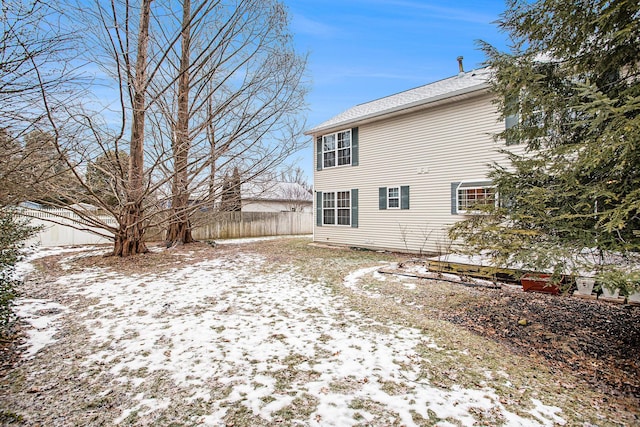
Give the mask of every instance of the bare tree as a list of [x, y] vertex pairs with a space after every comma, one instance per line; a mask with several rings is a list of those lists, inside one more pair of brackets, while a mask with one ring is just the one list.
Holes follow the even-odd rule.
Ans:
[[[149, 83], [147, 57], [148, 52], [151, 5], [152, 0], [141, 0], [140, 21], [138, 31], [136, 60], [134, 69], [127, 68], [127, 79], [132, 101], [132, 119], [128, 175], [128, 184], [126, 190], [126, 204], [125, 209], [120, 219], [118, 232], [115, 237], [114, 255], [123, 256], [146, 252], [146, 246], [143, 240], [144, 232], [144, 224], [142, 220], [144, 212], [143, 201], [145, 196], [144, 167], [144, 136], [147, 90]], [[126, 62], [132, 63], [127, 57]]]
[[[69, 153], [69, 166], [81, 189], [70, 194], [76, 201], [87, 200], [108, 212], [117, 220], [117, 225], [113, 226], [97, 217], [92, 210], [86, 210], [81, 206], [63, 206], [79, 215], [87, 225], [103, 229], [106, 236], [112, 236], [114, 241], [113, 256], [127, 256], [147, 252], [144, 237], [145, 231], [155, 212], [149, 208], [153, 203], [151, 181], [149, 175], [149, 161], [145, 155], [145, 130], [147, 110], [153, 101], [148, 95], [150, 85], [158, 66], [150, 56], [149, 51], [152, 23], [152, 0], [140, 0], [135, 4], [127, 0], [111, 0], [107, 2], [95, 1], [93, 5], [82, 3], [74, 12], [74, 21], [85, 26], [86, 33], [84, 58], [91, 65], [114, 79], [116, 89], [114, 101], [118, 103], [114, 111], [103, 110], [102, 115], [86, 111], [82, 108], [68, 109], [68, 122], [63, 130], [58, 122], [55, 127], [58, 151], [64, 147]], [[102, 171], [112, 174], [113, 180], [122, 194], [105, 195], [103, 189], [96, 186], [84, 172], [88, 165], [96, 166], [100, 162], [108, 164]], [[123, 152], [128, 154], [128, 164], [125, 169], [122, 162], [127, 159]], [[70, 123], [75, 131], [70, 133], [67, 128]]]
[[309, 182], [302, 168], [298, 166], [287, 168], [281, 172], [281, 181], [291, 183], [295, 183], [300, 185], [305, 191], [312, 195], [313, 187]]
[[[64, 194], [53, 206], [73, 211], [82, 219], [73, 226], [80, 229], [99, 228], [101, 236], [114, 239], [113, 255], [124, 256], [147, 252], [143, 234], [156, 211], [147, 208], [153, 205], [152, 189], [148, 171], [149, 163], [145, 157], [145, 135], [146, 113], [149, 107], [148, 90], [154, 71], [149, 55], [149, 43], [153, 0], [140, 0], [136, 5], [127, 0], [78, 4], [76, 9], [72, 9], [72, 0], [67, 0], [59, 11], [71, 14], [60, 20], [70, 25], [64, 30], [69, 33], [81, 33], [87, 36], [83, 38], [82, 63], [94, 73], [101, 69], [104, 81], [108, 76], [113, 78], [115, 90], [109, 94], [117, 105], [97, 112], [84, 105], [97, 106], [99, 95], [81, 96], [78, 102], [70, 102], [62, 108], [56, 110], [48, 103], [50, 95], [45, 96], [45, 109], [55, 148], [73, 179], [74, 185], [53, 181], [47, 184], [51, 193]], [[107, 191], [95, 182], [97, 172], [108, 176], [113, 191]], [[117, 225], [97, 215], [94, 207], [81, 202], [90, 202], [117, 220]], [[94, 85], [90, 88], [97, 91], [100, 86]], [[60, 222], [53, 217], [52, 222]]]
[[[302, 78], [307, 61], [293, 50], [287, 28], [288, 23], [286, 11], [280, 2], [273, 0], [225, 2], [201, 0], [197, 1], [183, 0], [182, 4], [168, 1], [164, 6], [165, 11], [175, 7], [175, 31], [170, 31], [166, 18], [163, 26], [166, 39], [160, 39], [158, 49], [170, 59], [160, 68], [160, 76], [154, 83], [154, 96], [159, 100], [154, 106], [155, 144], [163, 152], [172, 151], [171, 163], [165, 164], [166, 177], [171, 181], [171, 193], [165, 196], [172, 201], [166, 238], [169, 244], [191, 242], [191, 214], [204, 206], [211, 207], [221, 197], [225, 176], [239, 168], [240, 185], [278, 166], [293, 152], [299, 149], [303, 121], [299, 121], [306, 91]], [[178, 29], [181, 35], [181, 49], [168, 50], [162, 46], [170, 46]]]
[[[44, 88], [59, 89], [44, 80], [46, 66], [34, 65], [43, 124], [33, 128], [49, 132], [56, 155], [74, 184], [52, 180], [44, 187], [47, 194], [61, 194], [50, 205], [72, 210], [82, 218], [77, 229], [100, 228], [102, 235], [114, 238], [114, 255], [125, 256], [146, 252], [145, 233], [150, 227], [168, 225], [167, 239], [170, 243], [191, 241], [191, 215], [203, 206], [212, 207], [220, 197], [224, 182], [222, 178], [237, 168], [241, 183], [250, 180], [280, 164], [299, 147], [303, 122], [299, 120], [306, 91], [303, 76], [306, 60], [293, 51], [284, 7], [276, 0], [199, 1], [189, 0], [119, 0], [101, 1], [78, 3], [72, 18], [58, 21], [85, 26], [65, 31], [85, 34], [83, 61], [109, 89], [110, 104], [97, 103], [105, 95], [94, 92], [94, 97], [60, 91], [46, 92]], [[5, 137], [7, 149], [0, 152], [0, 160], [13, 165], [14, 138]], [[87, 202], [116, 219], [117, 225], [98, 216]], [[96, 172], [104, 185], [96, 185]]]
[[[25, 144], [25, 138], [33, 140], [35, 135], [51, 129], [50, 122], [55, 111], [68, 104], [72, 95], [70, 83], [79, 76], [72, 64], [72, 38], [57, 27], [57, 20], [52, 18], [58, 13], [53, 2], [44, 3], [39, 1], [3, 0], [0, 13], [2, 30], [0, 34], [0, 118], [1, 133], [0, 138], [0, 206], [17, 203], [30, 198], [35, 185], [53, 179], [61, 172], [59, 154], [53, 145]], [[42, 148], [47, 148], [49, 155], [42, 156]], [[75, 96], [80, 92], [74, 87]], [[56, 135], [49, 134], [53, 140]], [[55, 171], [50, 167], [56, 165]]]
[[[189, 103], [191, 56], [191, 31], [192, 25], [191, 0], [183, 0], [182, 9], [183, 9], [182, 18], [181, 45], [177, 83], [177, 118], [172, 142], [173, 164], [173, 173], [171, 179], [171, 216], [169, 221], [166, 239], [170, 244], [174, 242], [189, 243], [193, 241], [189, 220], [189, 215], [187, 210], [189, 202], [188, 181], [188, 158], [191, 141], [189, 133]], [[203, 2], [201, 7], [207, 4]]]
[[124, 204], [126, 197], [126, 185], [128, 181], [129, 155], [123, 151], [110, 151], [105, 154], [98, 157], [94, 160], [88, 162], [85, 176], [87, 185], [91, 191], [106, 204], [115, 208]]

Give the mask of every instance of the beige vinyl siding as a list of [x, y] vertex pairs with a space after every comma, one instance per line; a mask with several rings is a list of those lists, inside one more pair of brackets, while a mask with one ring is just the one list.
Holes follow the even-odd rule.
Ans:
[[[486, 180], [489, 162], [505, 160], [497, 151], [504, 145], [494, 141], [492, 135], [501, 131], [504, 126], [491, 102], [491, 96], [485, 92], [424, 110], [359, 126], [359, 166], [331, 168], [315, 172], [315, 190], [320, 191], [336, 191], [359, 188], [359, 228], [324, 226], [314, 228], [314, 239], [319, 242], [392, 250], [419, 252], [439, 252], [448, 250], [449, 244], [446, 234], [449, 225], [465, 217], [451, 214], [451, 183], [466, 180]], [[410, 210], [393, 209], [379, 210], [378, 199], [378, 187], [410, 185]], [[423, 167], [426, 173], [418, 173]]]

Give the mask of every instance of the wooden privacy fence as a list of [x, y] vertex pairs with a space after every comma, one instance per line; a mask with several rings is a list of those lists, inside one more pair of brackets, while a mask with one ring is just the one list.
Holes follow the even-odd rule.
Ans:
[[209, 219], [203, 217], [194, 222], [195, 226], [192, 235], [197, 240], [201, 240], [267, 236], [311, 234], [313, 230], [313, 212], [226, 212], [217, 214]]
[[[289, 235], [311, 234], [313, 230], [313, 212], [225, 212], [212, 215], [204, 213], [197, 214], [193, 222], [195, 226], [192, 233], [193, 237], [197, 240]], [[30, 225], [43, 227], [39, 233], [27, 242], [31, 244], [36, 243], [42, 246], [59, 246], [113, 243], [113, 240], [101, 236], [95, 233], [107, 234], [105, 230], [100, 229], [86, 225], [80, 217], [71, 211], [64, 209], [21, 209], [22, 214], [30, 218]], [[147, 240], [162, 240], [164, 232], [154, 228], [147, 230]], [[114, 226], [118, 226], [115, 218], [109, 216], [97, 215], [102, 222]]]

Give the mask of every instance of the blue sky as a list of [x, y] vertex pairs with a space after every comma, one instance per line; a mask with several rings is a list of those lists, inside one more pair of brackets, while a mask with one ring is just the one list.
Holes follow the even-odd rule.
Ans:
[[[504, 0], [284, 0], [289, 9], [294, 40], [299, 52], [309, 52], [308, 74], [313, 86], [308, 98], [307, 129], [312, 127], [353, 106], [455, 75], [458, 71], [457, 56], [463, 56], [465, 71], [480, 67], [485, 58], [477, 44], [477, 40], [484, 40], [501, 49], [506, 49], [507, 40], [494, 23], [505, 8]], [[308, 147], [299, 153], [300, 164], [311, 182], [312, 177], [313, 153], [310, 139]]]

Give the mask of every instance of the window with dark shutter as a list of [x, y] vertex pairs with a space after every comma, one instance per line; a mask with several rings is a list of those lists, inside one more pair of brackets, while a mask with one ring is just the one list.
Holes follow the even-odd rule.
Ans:
[[317, 138], [316, 143], [316, 157], [317, 161], [316, 168], [318, 170], [340, 166], [357, 166], [359, 153], [358, 150], [358, 128], [354, 128], [323, 135]]
[[409, 209], [409, 198], [410, 186], [391, 186], [389, 187], [379, 187], [379, 210], [394, 209], [400, 209], [405, 210]]
[[[317, 205], [316, 211], [317, 219], [316, 224], [319, 226], [333, 225], [344, 226], [352, 226], [354, 215], [353, 203], [356, 202], [355, 217], [357, 222], [357, 218], [357, 190], [347, 190], [348, 191], [332, 191], [318, 192], [316, 201]], [[352, 191], [356, 191], [356, 194], [352, 194]]]
[[451, 184], [452, 198], [452, 214], [476, 214], [480, 212], [478, 207], [486, 205], [496, 205], [497, 201], [497, 197], [496, 188], [491, 181], [465, 181]]

